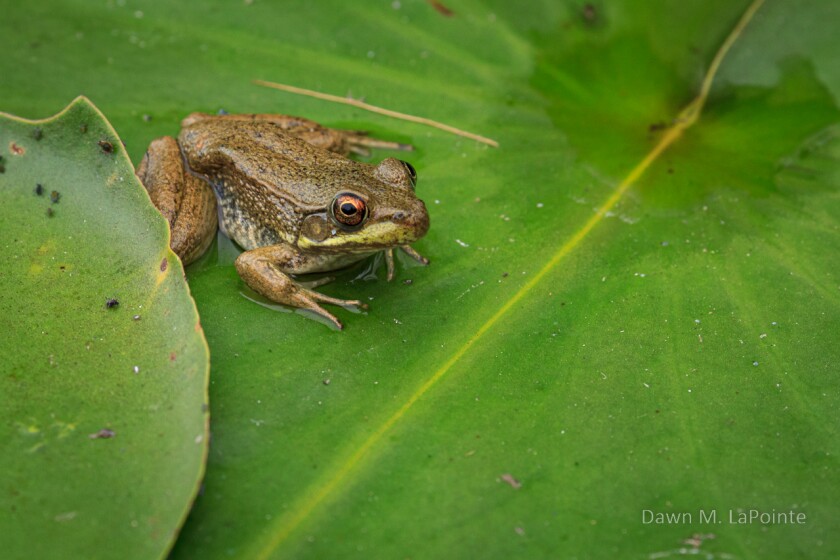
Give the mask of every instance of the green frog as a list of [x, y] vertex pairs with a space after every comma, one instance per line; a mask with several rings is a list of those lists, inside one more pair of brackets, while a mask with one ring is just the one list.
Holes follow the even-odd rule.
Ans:
[[[361, 301], [335, 299], [298, 284], [295, 275], [338, 270], [380, 251], [385, 252], [389, 281], [394, 276], [394, 248], [399, 248], [424, 265], [429, 262], [409, 246], [428, 232], [429, 218], [425, 205], [414, 193], [418, 175], [409, 163], [390, 157], [375, 165], [347, 159], [349, 153], [368, 154], [371, 148], [411, 149], [410, 146], [374, 139], [362, 132], [331, 129], [300, 117], [266, 114], [240, 115], [211, 115], [195, 113], [183, 120], [179, 138], [165, 137], [153, 140], [136, 172], [154, 204], [170, 224], [172, 249], [187, 265], [206, 252], [218, 228], [245, 250], [234, 262], [239, 275], [250, 288], [273, 301], [317, 313], [341, 329], [343, 324], [320, 303], [366, 307]], [[316, 286], [333, 280], [325, 277]]]

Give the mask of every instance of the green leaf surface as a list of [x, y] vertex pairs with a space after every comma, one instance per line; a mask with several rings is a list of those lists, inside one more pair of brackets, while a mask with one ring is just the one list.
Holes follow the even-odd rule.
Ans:
[[208, 352], [178, 258], [169, 250], [166, 224], [152, 206], [116, 134], [100, 112], [82, 96], [54, 118], [32, 122], [0, 113], [0, 232], [3, 260], [0, 276], [0, 464], [4, 488], [0, 500], [0, 541], [3, 558], [158, 558], [166, 555], [195, 497], [206, 457]]
[[[211, 386], [213, 437], [204, 489], [173, 551], [173, 558], [668, 558], [697, 548], [712, 558], [835, 558], [840, 552], [835, 520], [840, 516], [838, 414], [840, 198], [840, 62], [836, 32], [838, 3], [767, 1], [738, 37], [718, 71], [701, 117], [662, 153], [647, 160], [677, 116], [697, 95], [711, 60], [748, 6], [746, 1], [556, 2], [444, 2], [454, 14], [447, 17], [428, 2], [305, 2], [96, 3], [78, 0], [12, 8], [1, 24], [0, 97], [4, 110], [37, 116], [81, 92], [95, 99], [120, 131], [136, 164], [152, 138], [177, 133], [179, 120], [191, 111], [270, 112], [293, 114], [417, 146], [410, 159], [419, 172], [418, 192], [430, 209], [432, 229], [415, 247], [433, 261], [427, 269], [403, 264], [391, 284], [359, 267], [320, 290], [333, 296], [368, 300], [372, 309], [359, 315], [338, 308], [345, 332], [255, 303], [231, 265], [238, 250], [223, 239], [187, 273], [213, 355]], [[492, 137], [501, 143], [497, 150], [435, 130], [254, 86], [252, 79], [265, 79], [358, 98]], [[800, 512], [805, 523], [730, 523], [730, 511]], [[643, 511], [692, 514], [667, 524], [646, 523]]]

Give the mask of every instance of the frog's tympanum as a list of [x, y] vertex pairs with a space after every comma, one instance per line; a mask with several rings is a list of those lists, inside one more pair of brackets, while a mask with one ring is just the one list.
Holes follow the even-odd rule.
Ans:
[[364, 306], [360, 301], [331, 298], [298, 284], [291, 275], [330, 271], [345, 267], [379, 251], [385, 251], [389, 281], [394, 275], [394, 248], [399, 248], [422, 263], [428, 262], [408, 245], [425, 235], [430, 223], [424, 203], [415, 196], [416, 172], [409, 163], [390, 157], [375, 165], [354, 161], [345, 157], [351, 152], [366, 154], [371, 147], [404, 149], [408, 146], [376, 140], [358, 132], [329, 129], [304, 119], [280, 115], [218, 115], [192, 114], [184, 120], [177, 140], [167, 136], [153, 141], [136, 172], [156, 206], [170, 224], [172, 248], [186, 265], [198, 258], [210, 245], [218, 227], [245, 250], [234, 262], [239, 275], [252, 289], [275, 302], [316, 312], [341, 328], [340, 321], [318, 303]]

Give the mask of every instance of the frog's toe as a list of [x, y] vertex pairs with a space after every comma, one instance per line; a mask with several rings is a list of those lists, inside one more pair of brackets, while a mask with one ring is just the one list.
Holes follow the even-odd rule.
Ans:
[[303, 308], [311, 311], [324, 318], [331, 322], [338, 330], [343, 330], [343, 325], [339, 319], [329, 312], [314, 302], [309, 306]]
[[336, 279], [333, 275], [320, 278], [304, 282], [300, 281], [299, 284], [309, 289], [313, 289], [327, 284], [332, 282]]
[[368, 308], [367, 304], [359, 300], [347, 300], [336, 298], [311, 290], [305, 288], [301, 288], [301, 292], [308, 298], [314, 302], [315, 301], [322, 303], [326, 303], [345, 307], [352, 306], [364, 309]]
[[323, 301], [326, 303], [333, 303], [329, 300], [335, 299], [301, 287], [292, 297], [289, 303], [294, 306], [303, 309], [313, 312], [319, 316], [331, 322], [338, 330], [343, 330], [343, 325], [337, 317], [319, 305], [318, 301]]
[[395, 275], [395, 268], [394, 251], [392, 247], [384, 251], [387, 271], [387, 280], [388, 282], [392, 281]]
[[425, 266], [429, 264], [430, 262], [428, 258], [424, 257], [415, 250], [409, 245], [405, 245], [400, 247], [402, 251], [418, 262]]

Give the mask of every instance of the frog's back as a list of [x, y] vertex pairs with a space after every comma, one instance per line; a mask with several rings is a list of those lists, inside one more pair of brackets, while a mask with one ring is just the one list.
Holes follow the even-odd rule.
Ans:
[[207, 180], [213, 187], [219, 203], [219, 222], [224, 232], [246, 249], [275, 244], [281, 241], [294, 244], [298, 236], [300, 225], [305, 216], [325, 209], [334, 195], [344, 184], [364, 181], [367, 166], [313, 146], [285, 132], [271, 123], [257, 122], [227, 122], [222, 124], [209, 120], [196, 122], [183, 128], [179, 138], [179, 144], [190, 169]]

